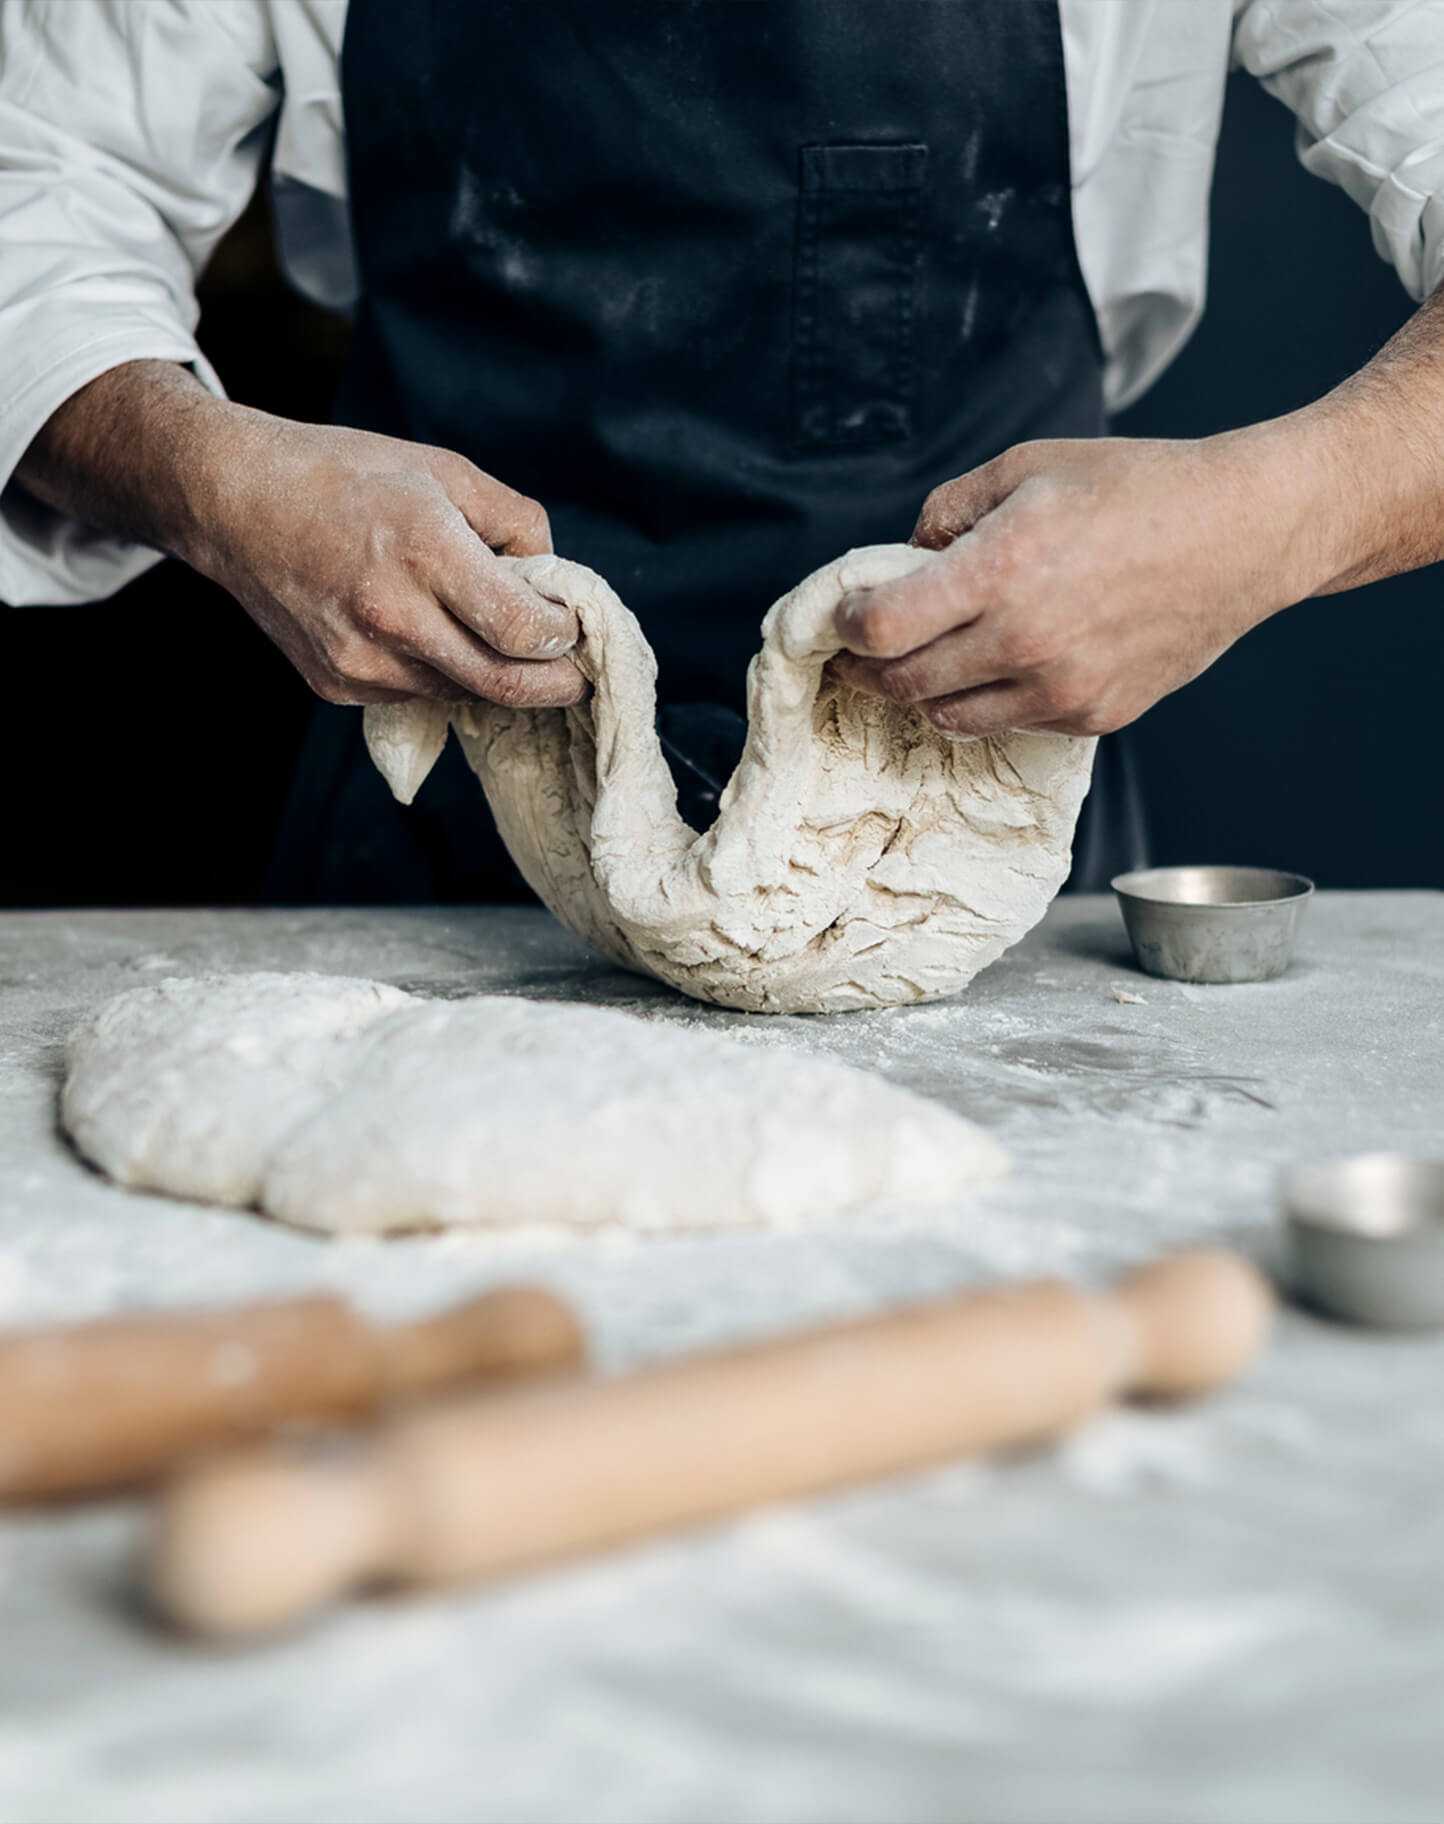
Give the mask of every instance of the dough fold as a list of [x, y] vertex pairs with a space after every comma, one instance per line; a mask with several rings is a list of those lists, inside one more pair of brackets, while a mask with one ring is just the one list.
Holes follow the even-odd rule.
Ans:
[[372, 757], [401, 802], [410, 802], [443, 747], [448, 721], [481, 784], [506, 844], [527, 882], [564, 925], [623, 967], [650, 974], [699, 999], [753, 1012], [822, 1012], [931, 1000], [956, 993], [1039, 920], [1068, 873], [1075, 819], [1090, 782], [1092, 740], [1028, 733], [968, 741], [944, 737], [914, 710], [864, 695], [823, 675], [826, 659], [839, 648], [833, 617], [843, 595], [900, 577], [937, 556], [905, 545], [855, 549], [807, 578], [769, 611], [748, 680], [749, 726], [745, 750], [710, 830], [699, 834], [683, 822], [655, 725], [656, 662], [637, 621], [598, 574], [553, 556], [508, 559], [538, 592], [575, 610], [583, 633], [574, 657], [594, 688], [587, 703], [568, 710], [523, 711], [476, 703], [456, 709], [420, 702], [368, 708], [365, 732]]

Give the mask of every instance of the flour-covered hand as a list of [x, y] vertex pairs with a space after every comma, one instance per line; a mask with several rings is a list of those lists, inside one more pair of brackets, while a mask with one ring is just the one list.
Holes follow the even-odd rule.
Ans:
[[1089, 736], [1117, 729], [1193, 678], [1260, 619], [1307, 593], [1328, 567], [1318, 558], [1324, 541], [1312, 534], [1305, 479], [1285, 463], [1278, 438], [1247, 431], [1195, 442], [1113, 439], [1023, 444], [928, 496], [912, 541], [943, 553], [937, 562], [897, 581], [848, 597], [839, 610], [838, 629], [847, 650], [832, 662], [838, 675], [856, 689], [917, 706], [939, 730], [970, 736], [1027, 728]]
[[581, 700], [586, 685], [566, 654], [578, 637], [575, 615], [531, 590], [496, 554], [527, 555], [551, 550], [547, 518], [541, 507], [454, 453], [357, 430], [312, 426], [250, 413], [226, 431], [237, 447], [225, 487], [213, 492], [184, 554], [229, 589], [322, 697], [337, 703], [379, 703], [407, 697], [479, 698], [516, 707], [562, 706]]
[[566, 654], [578, 636], [575, 616], [527, 586], [498, 556], [550, 551], [548, 519], [540, 505], [448, 450], [361, 431], [292, 421], [216, 398], [187, 370], [168, 361], [136, 360], [109, 370], [71, 396], [48, 420], [17, 467], [16, 480], [42, 502], [91, 526], [175, 554], [229, 590], [321, 696], [335, 703], [382, 703], [408, 697], [479, 698], [515, 706], [562, 706], [580, 701], [586, 685]]

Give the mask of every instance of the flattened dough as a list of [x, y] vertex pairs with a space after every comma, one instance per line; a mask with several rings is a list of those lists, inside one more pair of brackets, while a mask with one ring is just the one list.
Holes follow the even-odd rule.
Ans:
[[1090, 779], [1093, 741], [1041, 733], [962, 741], [943, 737], [917, 712], [823, 679], [824, 661], [838, 649], [833, 616], [841, 597], [937, 560], [906, 545], [859, 548], [813, 574], [770, 610], [750, 673], [747, 746], [711, 829], [700, 836], [677, 815], [675, 786], [655, 731], [655, 660], [635, 618], [595, 572], [553, 556], [510, 560], [539, 592], [574, 608], [583, 632], [575, 658], [595, 688], [588, 702], [573, 709], [535, 711], [409, 703], [366, 710], [369, 751], [398, 798], [409, 803], [454, 728], [522, 874], [558, 919], [608, 957], [703, 1000], [757, 1012], [831, 1011], [934, 999], [956, 993], [1038, 921], [1068, 873], [1074, 824]]
[[751, 1046], [606, 1010], [496, 996], [433, 1003], [372, 982], [297, 973], [172, 979], [113, 999], [71, 1037], [61, 1119], [80, 1152], [119, 1184], [227, 1205], [254, 1206], [290, 1224], [332, 1232], [381, 1232], [447, 1225], [618, 1224], [649, 1230], [798, 1224], [871, 1202], [947, 1203], [1004, 1172], [1007, 1156], [989, 1136], [947, 1109], [866, 1073], [781, 1048]]

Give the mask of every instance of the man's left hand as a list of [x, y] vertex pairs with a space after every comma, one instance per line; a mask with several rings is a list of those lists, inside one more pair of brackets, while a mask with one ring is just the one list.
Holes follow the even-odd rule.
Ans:
[[1308, 528], [1318, 517], [1299, 510], [1299, 476], [1280, 473], [1271, 438], [1245, 432], [1196, 441], [1108, 439], [1025, 443], [929, 495], [912, 542], [944, 553], [937, 562], [895, 582], [846, 598], [836, 626], [847, 650], [832, 661], [836, 674], [858, 689], [917, 706], [940, 731], [975, 736], [1025, 728], [1089, 736], [1115, 730], [1194, 677], [1259, 620], [1306, 593], [1329, 571]]

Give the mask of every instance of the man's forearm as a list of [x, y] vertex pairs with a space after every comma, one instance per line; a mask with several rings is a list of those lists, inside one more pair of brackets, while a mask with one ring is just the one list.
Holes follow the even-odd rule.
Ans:
[[97, 529], [181, 556], [194, 555], [215, 483], [217, 446], [220, 434], [244, 409], [217, 399], [185, 368], [165, 361], [145, 360], [124, 364], [98, 377], [60, 406], [33, 441], [16, 470], [16, 480], [40, 501]]
[[1364, 367], [1314, 405], [1237, 436], [1270, 445], [1275, 463], [1298, 464], [1319, 533], [1320, 572], [1309, 579], [1308, 594], [1329, 594], [1444, 559], [1444, 291], [1441, 287]]

